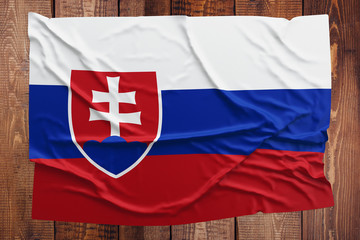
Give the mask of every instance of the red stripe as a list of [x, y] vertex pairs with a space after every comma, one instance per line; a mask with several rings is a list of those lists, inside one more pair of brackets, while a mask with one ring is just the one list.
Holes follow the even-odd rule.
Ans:
[[35, 174], [33, 204], [33, 218], [40, 219], [126, 225], [165, 225], [204, 221], [250, 214], [260, 211], [265, 212], [276, 212], [293, 211], [334, 206], [331, 187], [323, 174], [322, 153], [268, 150], [260, 149], [249, 156], [204, 154], [157, 156], [148, 156], [134, 169], [120, 178], [116, 179], [109, 177], [94, 167], [85, 159], [33, 159], [36, 163]]

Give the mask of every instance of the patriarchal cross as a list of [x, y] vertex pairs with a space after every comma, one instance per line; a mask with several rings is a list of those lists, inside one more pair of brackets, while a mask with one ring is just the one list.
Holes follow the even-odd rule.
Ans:
[[109, 121], [111, 128], [111, 136], [120, 136], [120, 123], [129, 123], [141, 125], [140, 116], [141, 112], [124, 113], [119, 113], [119, 103], [123, 103], [136, 104], [135, 97], [135, 91], [129, 92], [119, 93], [119, 83], [120, 77], [106, 77], [108, 86], [109, 92], [92, 91], [92, 103], [98, 103], [109, 102], [109, 112], [104, 112], [95, 110], [90, 107], [90, 117], [89, 121], [97, 121], [95, 120]]

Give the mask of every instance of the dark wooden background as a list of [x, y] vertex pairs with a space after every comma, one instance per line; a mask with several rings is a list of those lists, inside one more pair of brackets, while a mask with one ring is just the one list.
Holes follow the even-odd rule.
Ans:
[[[0, 239], [223, 239], [360, 239], [360, 94], [360, 0], [119, 0], [0, 0]], [[154, 227], [138, 227], [43, 221], [31, 220], [31, 211], [33, 176], [34, 164], [28, 161], [28, 101], [29, 41], [27, 35], [27, 14], [29, 10], [50, 17], [169, 15], [207, 16], [212, 15], [257, 15], [290, 18], [301, 15], [330, 14], [331, 53], [332, 59], [332, 96], [331, 123], [329, 131], [329, 140], [325, 157], [325, 173], [333, 188], [335, 201], [335, 207], [324, 209], [288, 213], [266, 214], [259, 213], [254, 215], [186, 225]]]

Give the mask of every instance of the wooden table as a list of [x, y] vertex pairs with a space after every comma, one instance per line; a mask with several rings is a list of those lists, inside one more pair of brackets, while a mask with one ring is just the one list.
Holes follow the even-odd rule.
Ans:
[[[188, 239], [360, 239], [360, 66], [360, 0], [354, 0], [171, 0], [21, 0], [0, 0], [0, 160], [0, 239]], [[133, 227], [31, 220], [31, 211], [33, 176], [34, 165], [28, 159], [28, 77], [29, 63], [28, 59], [29, 41], [27, 35], [27, 14], [30, 10], [51, 17], [100, 16], [177, 15], [177, 14], [194, 16], [209, 15], [258, 15], [291, 18], [299, 15], [322, 14], [330, 14], [330, 24], [332, 67], [332, 97], [331, 120], [325, 162], [325, 173], [333, 188], [335, 200], [335, 207], [301, 212], [253, 215], [208, 222], [184, 225], [156, 227]]]

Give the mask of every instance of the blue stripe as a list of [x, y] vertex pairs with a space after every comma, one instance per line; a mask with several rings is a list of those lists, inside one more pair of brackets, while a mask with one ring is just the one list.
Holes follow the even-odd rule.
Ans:
[[64, 86], [52, 86], [30, 85], [29, 94], [29, 143], [29, 159], [42, 158], [46, 159], [67, 158], [79, 158], [83, 157], [82, 155], [72, 141], [71, 138], [68, 121], [68, 88]]
[[[329, 124], [330, 102], [331, 89], [290, 90], [262, 90], [240, 91], [227, 91], [211, 89], [205, 90], [174, 90], [162, 91], [163, 111], [163, 120], [161, 136], [159, 140], [153, 147], [149, 154], [156, 155], [206, 153], [247, 155], [256, 148], [262, 148], [280, 150], [323, 152], [327, 137], [326, 130]], [[62, 86], [46, 86], [30, 85], [30, 158], [71, 158], [82, 157], [71, 140], [68, 124], [67, 109], [67, 88]]]
[[331, 89], [293, 90], [262, 90], [240, 91], [226, 91], [209, 89], [207, 90], [186, 90], [162, 91], [163, 105], [163, 116], [162, 133], [159, 140], [153, 147], [149, 154], [154, 155], [205, 153], [239, 154], [246, 155], [250, 153], [256, 148], [260, 148], [280, 150], [323, 152], [327, 138], [327, 130], [329, 123]]

